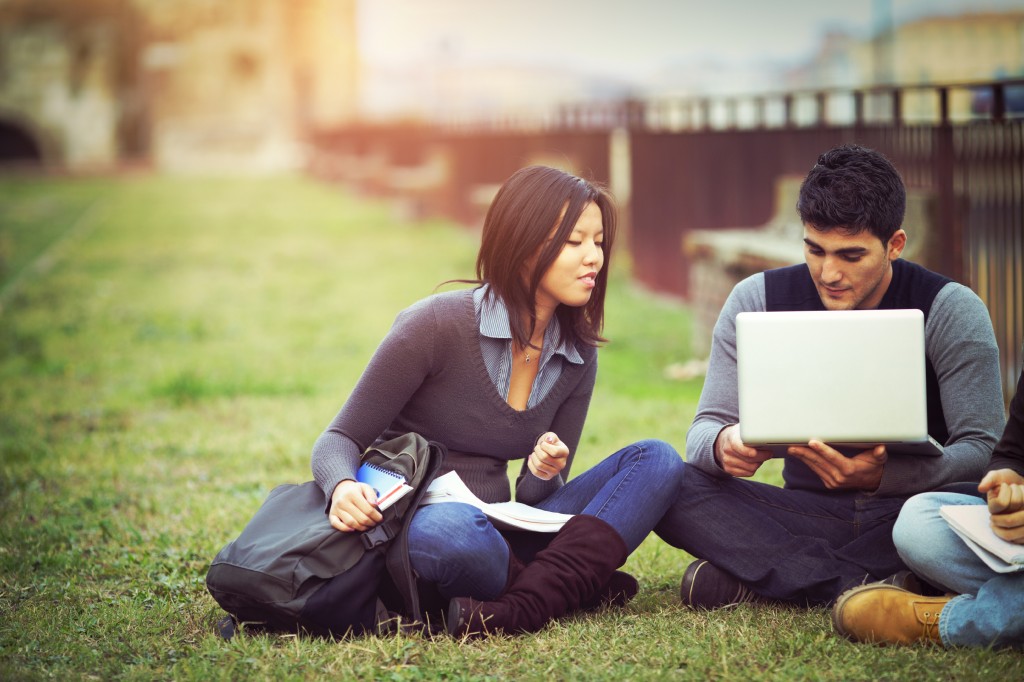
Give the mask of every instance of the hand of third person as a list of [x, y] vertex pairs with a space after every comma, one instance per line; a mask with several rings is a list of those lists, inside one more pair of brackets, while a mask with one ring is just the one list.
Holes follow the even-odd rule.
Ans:
[[1009, 469], [988, 472], [979, 486], [979, 492], [985, 493], [990, 514], [992, 528], [996, 535], [1014, 544], [1024, 544], [1024, 477]]
[[549, 480], [562, 471], [566, 465], [569, 453], [568, 446], [561, 442], [556, 434], [552, 432], [547, 432], [540, 437], [528, 459], [528, 468], [535, 476], [543, 480]]

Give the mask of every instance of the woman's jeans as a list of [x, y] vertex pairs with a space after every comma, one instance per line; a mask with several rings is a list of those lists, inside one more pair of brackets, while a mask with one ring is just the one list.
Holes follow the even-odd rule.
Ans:
[[909, 499], [900, 514], [892, 534], [900, 556], [913, 572], [935, 586], [961, 595], [948, 602], [941, 612], [938, 632], [945, 646], [998, 647], [1024, 647], [1024, 572], [1000, 574], [992, 570], [961, 540], [940, 515], [939, 510], [942, 505], [985, 505], [985, 500], [975, 495], [945, 492], [922, 493]]
[[[660, 519], [677, 495], [683, 462], [671, 445], [657, 440], [645, 440], [624, 448], [568, 482], [536, 507], [552, 512], [592, 515], [605, 521], [619, 533], [630, 552], [636, 549]], [[420, 579], [435, 584], [443, 597], [469, 596], [481, 600], [491, 600], [500, 596], [508, 580], [509, 546], [505, 538], [478, 509], [464, 503], [440, 503], [421, 507], [416, 512], [409, 529], [409, 551], [412, 567]], [[555, 534], [519, 533], [532, 538], [535, 551], [548, 542]]]

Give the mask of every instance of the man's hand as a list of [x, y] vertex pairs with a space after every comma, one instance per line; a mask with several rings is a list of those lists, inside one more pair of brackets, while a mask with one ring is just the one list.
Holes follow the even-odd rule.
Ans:
[[340, 482], [336, 487], [332, 495], [332, 502], [329, 514], [329, 520], [333, 528], [342, 532], [365, 531], [375, 526], [383, 520], [383, 516], [376, 506], [377, 499], [373, 487], [367, 484], [348, 479]]
[[884, 445], [878, 445], [871, 449], [863, 451], [852, 457], [847, 457], [821, 441], [811, 440], [807, 446], [793, 446], [788, 449], [788, 454], [802, 461], [817, 475], [828, 489], [851, 489], [875, 491], [880, 485], [884, 466], [887, 460], [887, 451]]
[[528, 458], [528, 468], [535, 476], [543, 480], [549, 480], [559, 473], [566, 466], [569, 450], [567, 446], [559, 440], [558, 436], [552, 432], [547, 432], [540, 437]]
[[772, 457], [771, 450], [761, 450], [746, 446], [741, 439], [740, 434], [739, 424], [733, 424], [726, 427], [719, 432], [714, 444], [714, 452], [715, 460], [723, 470], [735, 477], [751, 477], [763, 463]]
[[1024, 544], [1024, 477], [1010, 469], [1003, 469], [987, 473], [979, 485], [978, 491], [986, 494], [989, 511], [991, 515], [991, 526], [996, 535], [1014, 544]]

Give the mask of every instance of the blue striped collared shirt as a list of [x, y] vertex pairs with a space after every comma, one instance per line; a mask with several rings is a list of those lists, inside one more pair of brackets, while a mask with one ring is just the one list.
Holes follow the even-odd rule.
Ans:
[[[489, 285], [483, 285], [474, 291], [473, 301], [479, 327], [481, 350], [485, 366], [492, 382], [502, 398], [507, 400], [509, 390], [512, 360], [512, 337], [507, 308], [497, 296], [488, 296]], [[562, 338], [558, 318], [553, 316], [545, 332], [538, 373], [531, 390], [526, 409], [532, 408], [542, 400], [556, 383], [561, 374], [563, 361], [583, 365], [583, 359], [575, 347]]]

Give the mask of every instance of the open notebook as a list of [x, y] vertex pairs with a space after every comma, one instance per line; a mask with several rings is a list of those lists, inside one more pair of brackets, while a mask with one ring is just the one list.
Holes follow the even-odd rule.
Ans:
[[526, 530], [538, 532], [557, 532], [573, 515], [542, 510], [519, 502], [486, 503], [473, 494], [454, 470], [434, 479], [428, 488], [421, 502], [422, 505], [450, 502], [460, 502], [469, 504], [481, 510], [496, 527], [514, 530]]
[[861, 449], [884, 443], [891, 453], [940, 455], [943, 449], [927, 434], [924, 322], [921, 310], [894, 310], [770, 312], [743, 312], [736, 319], [740, 431], [745, 444], [776, 449], [776, 454], [784, 454], [787, 446], [818, 439], [835, 446]]

